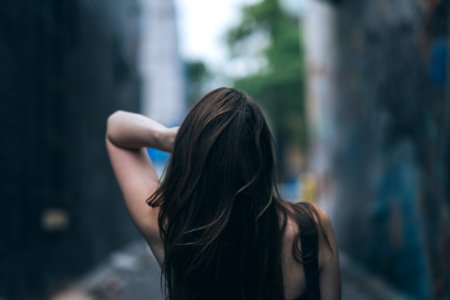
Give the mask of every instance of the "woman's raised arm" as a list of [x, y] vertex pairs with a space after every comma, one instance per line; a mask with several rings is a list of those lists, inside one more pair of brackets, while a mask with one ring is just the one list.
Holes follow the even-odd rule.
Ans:
[[169, 129], [157, 122], [149, 118], [139, 114], [122, 111], [117, 111], [108, 118], [107, 125], [107, 138], [117, 147], [128, 149], [138, 149], [144, 147], [156, 148], [163, 151], [170, 152], [172, 151], [177, 129], [178, 128], [173, 128]]
[[175, 137], [177, 132], [177, 128], [169, 129], [153, 120], [144, 116], [138, 114], [121, 111], [117, 111], [110, 116], [107, 121], [106, 146], [112, 167], [125, 201], [128, 210], [135, 224], [147, 240], [157, 258], [161, 263], [163, 250], [157, 220], [159, 212], [159, 208], [153, 208], [147, 205], [146, 199], [154, 193], [159, 185], [159, 180], [150, 158], [145, 148], [148, 147], [170, 152], [173, 148]]

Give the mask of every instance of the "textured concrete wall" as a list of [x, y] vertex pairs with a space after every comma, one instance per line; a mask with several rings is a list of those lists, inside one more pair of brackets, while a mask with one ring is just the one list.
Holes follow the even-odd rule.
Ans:
[[139, 80], [136, 66], [138, 39], [138, 24], [136, 16], [140, 11], [135, 1], [46, 0], [34, 2], [24, 1], [9, 1], [2, 3], [0, 11], [0, 166], [0, 298], [15, 299], [33, 299], [56, 287], [103, 259], [108, 252], [136, 236], [136, 232], [127, 215], [107, 160], [104, 143], [106, 117], [117, 108], [139, 111]]
[[[447, 1], [416, 1], [410, 0], [388, 1], [377, 0], [365, 1], [347, 0], [332, 5], [334, 23], [329, 29], [333, 46], [329, 50], [335, 59], [331, 69], [319, 69], [327, 83], [333, 89], [327, 107], [320, 107], [328, 115], [316, 117], [316, 128], [328, 128], [316, 141], [318, 148], [325, 147], [324, 157], [315, 158], [326, 162], [328, 170], [324, 180], [326, 188], [333, 187], [327, 195], [333, 198], [333, 216], [341, 248], [371, 271], [393, 286], [421, 299], [442, 299], [450, 296], [449, 261], [450, 250], [449, 217], [450, 213], [449, 172], [450, 103], [449, 90], [449, 6]], [[317, 94], [311, 96], [312, 106], [321, 104], [314, 98]], [[312, 77], [318, 77], [314, 67]]]

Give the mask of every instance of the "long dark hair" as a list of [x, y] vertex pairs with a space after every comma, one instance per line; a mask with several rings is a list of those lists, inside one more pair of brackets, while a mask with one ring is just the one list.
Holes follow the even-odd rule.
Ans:
[[[165, 251], [165, 258], [162, 266], [166, 284], [166, 295], [172, 300], [211, 299], [263, 299], [280, 300], [284, 299], [281, 259], [282, 238], [289, 210], [281, 200], [277, 187], [273, 138], [261, 110], [246, 94], [230, 88], [220, 88], [210, 92], [195, 105], [179, 128], [174, 148], [159, 189], [148, 200], [149, 205], [160, 208], [159, 225]], [[301, 262], [299, 249], [295, 248], [293, 252]], [[303, 209], [296, 209], [297, 213], [302, 213]]]

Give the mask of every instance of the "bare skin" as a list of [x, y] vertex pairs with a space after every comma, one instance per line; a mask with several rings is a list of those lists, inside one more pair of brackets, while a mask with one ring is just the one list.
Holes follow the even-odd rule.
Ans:
[[[145, 238], [160, 265], [164, 260], [164, 249], [162, 240], [159, 233], [158, 220], [159, 209], [150, 207], [146, 202], [147, 198], [155, 192], [160, 183], [154, 167], [145, 149], [147, 146], [168, 152], [172, 151], [178, 128], [168, 128], [144, 116], [127, 112], [119, 111], [110, 116], [107, 123], [106, 146], [113, 170], [124, 197], [125, 203], [132, 219]], [[319, 237], [319, 252], [320, 286], [322, 299], [329, 300], [340, 300], [340, 283], [339, 260], [331, 221], [323, 210], [317, 207], [333, 251], [328, 250], [324, 237]], [[282, 252], [282, 268], [286, 299], [294, 299], [305, 292], [305, 281], [302, 264], [297, 263], [292, 255], [292, 244], [295, 237], [298, 233], [298, 229], [295, 220], [288, 220], [288, 224], [284, 233]]]
[[[320, 220], [323, 225], [330, 243], [331, 249], [328, 246], [324, 236], [319, 236], [319, 263], [321, 299], [332, 300], [340, 299], [341, 291], [341, 286], [339, 260], [337, 247], [332, 225], [331, 221], [328, 216], [319, 206], [314, 205], [319, 213]], [[282, 257], [282, 268], [286, 299], [294, 299], [303, 294], [306, 290], [306, 286], [303, 265], [297, 262], [294, 258], [292, 252], [292, 246], [295, 238], [299, 232], [296, 220], [289, 219], [283, 236]]]

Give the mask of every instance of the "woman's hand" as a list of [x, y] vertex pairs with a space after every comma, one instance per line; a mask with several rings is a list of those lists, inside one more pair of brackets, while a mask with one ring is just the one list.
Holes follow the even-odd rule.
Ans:
[[160, 142], [164, 151], [168, 152], [172, 152], [173, 151], [175, 142], [176, 136], [178, 132], [179, 127], [175, 127], [171, 128], [168, 128], [163, 131], [161, 136], [161, 140]]

